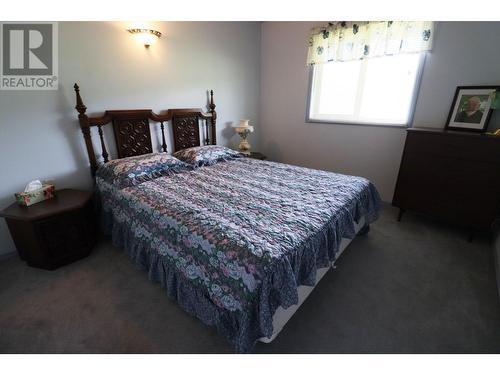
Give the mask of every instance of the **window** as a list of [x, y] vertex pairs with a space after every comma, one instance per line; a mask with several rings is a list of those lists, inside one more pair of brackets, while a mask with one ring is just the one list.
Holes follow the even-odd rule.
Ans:
[[419, 78], [423, 64], [424, 53], [413, 53], [342, 62], [330, 62], [313, 66], [308, 119], [310, 121], [365, 124], [404, 126], [409, 125], [415, 102]]

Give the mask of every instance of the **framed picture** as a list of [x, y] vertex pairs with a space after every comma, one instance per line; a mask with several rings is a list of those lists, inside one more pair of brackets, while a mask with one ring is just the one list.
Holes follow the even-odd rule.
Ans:
[[492, 111], [491, 107], [493, 95], [495, 91], [500, 89], [500, 86], [461, 86], [457, 87], [445, 128], [452, 130], [459, 130], [481, 132], [486, 130]]

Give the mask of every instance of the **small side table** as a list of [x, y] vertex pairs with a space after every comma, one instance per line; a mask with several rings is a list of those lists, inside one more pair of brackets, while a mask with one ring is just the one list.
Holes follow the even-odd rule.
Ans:
[[267, 158], [266, 156], [259, 152], [250, 152], [250, 154], [245, 156], [247, 156], [247, 157], [260, 160], [266, 160]]
[[92, 206], [92, 193], [90, 192], [69, 189], [57, 190], [55, 197], [28, 207], [24, 207], [15, 203], [0, 212], [0, 217], [4, 217], [21, 259], [26, 261], [29, 266], [51, 270], [89, 255], [97, 239], [97, 229]]

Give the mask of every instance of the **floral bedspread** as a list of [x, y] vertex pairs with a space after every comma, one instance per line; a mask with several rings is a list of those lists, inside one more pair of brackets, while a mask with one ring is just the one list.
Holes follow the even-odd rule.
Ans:
[[342, 237], [352, 238], [355, 234], [354, 223], [364, 216], [368, 224], [378, 218], [380, 198], [375, 187], [366, 179], [271, 162], [242, 158], [158, 178], [120, 190], [98, 178], [97, 185], [101, 199], [103, 224], [106, 231], [112, 233], [114, 243], [124, 248], [136, 262], [148, 271], [150, 278], [162, 284], [170, 297], [175, 299], [183, 308], [207, 324], [216, 326], [219, 332], [229, 339], [238, 352], [249, 352], [258, 338], [272, 336], [272, 316], [278, 306], [288, 307], [298, 302], [297, 286], [315, 284], [316, 269], [330, 265], [335, 259]]

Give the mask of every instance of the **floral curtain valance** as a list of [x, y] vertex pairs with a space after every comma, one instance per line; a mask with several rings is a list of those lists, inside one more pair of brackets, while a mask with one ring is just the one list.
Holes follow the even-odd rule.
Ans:
[[327, 27], [312, 29], [310, 37], [307, 64], [311, 65], [334, 61], [346, 61], [394, 54], [419, 52], [431, 50], [434, 33], [434, 23], [429, 21], [419, 21], [415, 22], [405, 21], [365, 21], [363, 22], [340, 22], [330, 23]]

